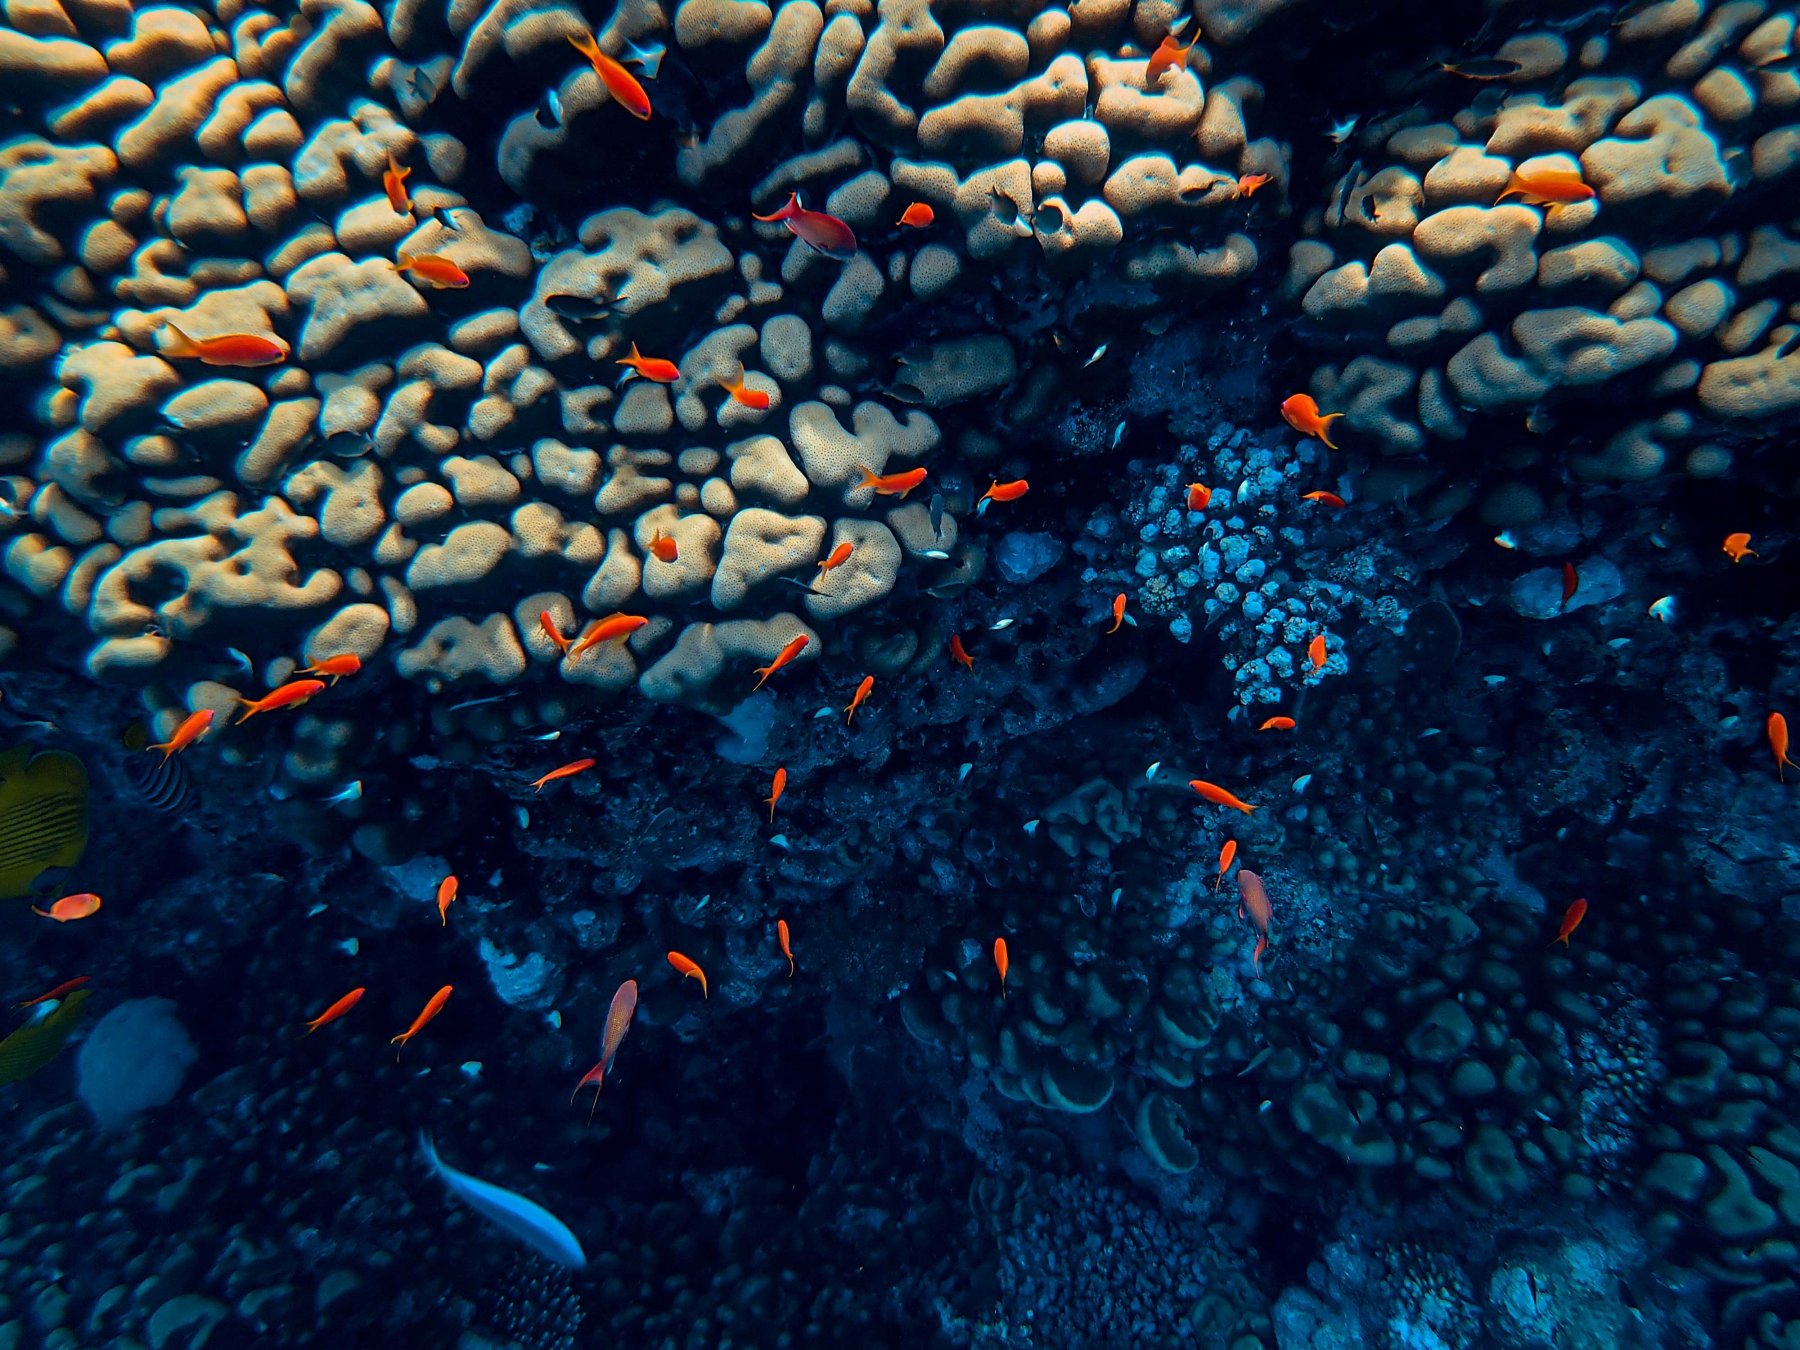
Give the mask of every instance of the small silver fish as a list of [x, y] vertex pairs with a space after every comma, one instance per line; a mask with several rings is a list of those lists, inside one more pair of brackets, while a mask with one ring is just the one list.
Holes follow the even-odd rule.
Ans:
[[450, 705], [448, 710], [453, 711], [462, 710], [501, 702], [512, 697], [511, 693], [505, 693], [466, 700]]
[[1109, 345], [1104, 343], [1097, 347], [1087, 360], [1082, 364], [1084, 369], [1090, 367], [1103, 358], [1108, 349]]
[[1265, 1046], [1236, 1076], [1241, 1078], [1250, 1074], [1268, 1060], [1273, 1052], [1273, 1047]]
[[1676, 612], [1676, 605], [1675, 598], [1671, 595], [1666, 595], [1653, 602], [1648, 608], [1647, 613], [1652, 617], [1665, 624], [1673, 622]]
[[1111, 909], [1116, 912], [1118, 906], [1123, 893], [1121, 888], [1115, 888], [1111, 895], [1110, 899]]
[[446, 231], [453, 233], [459, 233], [460, 229], [455, 219], [454, 212], [460, 208], [452, 207], [438, 207], [433, 210], [433, 218], [440, 227]]
[[560, 97], [556, 89], [552, 88], [547, 90], [534, 113], [535, 121], [546, 130], [556, 130], [564, 124], [564, 115]]
[[802, 581], [793, 578], [779, 577], [777, 580], [811, 595], [820, 595], [821, 593]]
[[358, 955], [360, 950], [360, 940], [356, 937], [352, 937], [335, 944], [337, 948], [352, 957]]
[[325, 799], [326, 804], [335, 804], [360, 800], [363, 794], [363, 785], [359, 778], [351, 782], [338, 792]]
[[1298, 777], [1293, 781], [1292, 790], [1298, 794], [1304, 792], [1310, 783], [1312, 775], [1309, 773]]
[[971, 762], [964, 762], [959, 769], [959, 783], [966, 780], [972, 770], [973, 766]]
[[478, 1080], [484, 1066], [478, 1061], [466, 1061], [458, 1067], [462, 1074], [471, 1080]]
[[515, 819], [519, 829], [524, 830], [529, 828], [531, 819], [529, 810], [523, 806], [515, 808]]
[[366, 456], [373, 447], [373, 439], [365, 433], [339, 432], [327, 437], [320, 448], [327, 454], [340, 459], [353, 459]]
[[929, 559], [941, 561], [949, 560], [951, 555], [945, 551], [940, 549], [930, 549], [922, 552], [921, 556]]
[[1483, 677], [1484, 682], [1490, 687], [1497, 687], [1505, 683], [1508, 678], [1502, 674], [1496, 674], [1494, 675], [1488, 675]]
[[626, 37], [624, 41], [625, 53], [618, 59], [622, 61], [637, 64], [649, 78], [656, 79], [663, 59], [666, 54], [666, 45], [659, 43], [641, 45]]
[[771, 837], [769, 841], [770, 845], [779, 849], [785, 852], [792, 852], [792, 847], [785, 834], [778, 834]]
[[1145, 773], [1146, 781], [1154, 781], [1162, 766], [1162, 761], [1156, 761], [1149, 766]]
[[1028, 837], [1034, 837], [1041, 822], [1038, 818], [1034, 818], [1025, 822], [1023, 828]]
[[835, 715], [839, 710], [833, 708], [829, 706], [825, 706], [818, 709], [813, 716], [815, 720], [821, 719]]
[[325, 903], [315, 903], [309, 907], [306, 916], [308, 918], [315, 917], [319, 914], [325, 912], [328, 907]]
[[249, 656], [240, 649], [233, 647], [226, 648], [226, 654], [233, 664], [248, 674], [253, 674], [253, 665]]
[[1498, 546], [1509, 551], [1517, 549], [1517, 542], [1510, 531], [1504, 531], [1493, 537], [1493, 542]]
[[528, 739], [541, 742], [547, 742], [554, 741], [560, 738], [560, 730], [554, 730], [531, 736]]
[[1128, 420], [1121, 420], [1114, 429], [1109, 447], [1116, 450], [1121, 442], [1128, 428]]
[[1016, 621], [1012, 617], [1007, 617], [999, 620], [989, 626], [989, 631], [997, 632], [1005, 630], [1013, 626]]
[[1359, 122], [1359, 117], [1355, 114], [1332, 123], [1324, 134], [1336, 144], [1340, 145], [1347, 141], [1354, 132]]

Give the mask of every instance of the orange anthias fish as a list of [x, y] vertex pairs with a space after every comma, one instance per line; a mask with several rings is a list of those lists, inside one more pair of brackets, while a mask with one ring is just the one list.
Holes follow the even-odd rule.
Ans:
[[789, 927], [785, 919], [778, 919], [777, 926], [778, 941], [782, 954], [788, 960], [790, 977], [792, 980], [795, 970], [795, 964], [791, 948], [791, 936]]
[[999, 976], [1002, 998], [1006, 997], [1006, 980], [1009, 967], [1009, 954], [1006, 940], [1002, 937], [996, 937], [993, 946], [993, 957]]
[[864, 676], [853, 695], [851, 702], [846, 708], [846, 725], [850, 723], [856, 710], [861, 707], [871, 693], [874, 683], [873, 674]]
[[1317, 490], [1303, 494], [1303, 500], [1316, 502], [1335, 509], [1344, 507], [1346, 504], [1344, 499], [1332, 492], [1324, 490]]
[[720, 383], [732, 400], [741, 405], [756, 411], [765, 411], [770, 408], [772, 400], [768, 392], [749, 388], [744, 381], [745, 372], [741, 369], [732, 380], [721, 380]]
[[1272, 914], [1272, 907], [1260, 876], [1247, 869], [1240, 869], [1237, 878], [1240, 896], [1239, 919], [1248, 916], [1260, 935], [1253, 954], [1253, 968], [1260, 977], [1260, 960], [1268, 946], [1268, 935]]
[[753, 673], [759, 677], [755, 688], [760, 689], [769, 676], [793, 661], [808, 644], [810, 638], [805, 634], [799, 634], [785, 644], [768, 666], [753, 669]]
[[327, 687], [323, 681], [314, 678], [287, 682], [258, 700], [237, 699], [238, 703], [247, 711], [237, 720], [239, 725], [260, 713], [303, 704]]
[[571, 1104], [582, 1088], [591, 1083], [596, 1087], [594, 1106], [590, 1107], [590, 1121], [603, 1085], [604, 1076], [609, 1069], [630, 1027], [638, 1000], [638, 987], [635, 981], [628, 979], [619, 986], [612, 999], [603, 1035], [600, 1061], [580, 1079], [571, 1098]]
[[1723, 551], [1735, 564], [1740, 562], [1744, 556], [1760, 556], [1748, 547], [1751, 539], [1751, 534], [1739, 532], [1726, 535], [1723, 545]]
[[843, 221], [826, 213], [808, 210], [803, 207], [797, 194], [791, 194], [787, 204], [771, 215], [752, 215], [753, 219], [767, 223], [781, 222], [797, 237], [816, 251], [838, 260], [847, 260], [856, 254], [857, 241], [853, 230]]
[[1154, 88], [1167, 71], [1186, 67], [1191, 53], [1199, 40], [1198, 34], [1186, 46], [1182, 46], [1172, 33], [1164, 36], [1159, 45], [1149, 58], [1145, 71], [1145, 88]]
[[215, 715], [214, 710], [202, 709], [191, 713], [181, 722], [168, 742], [146, 746], [147, 750], [161, 750], [165, 762], [174, 754], [182, 752], [200, 739], [209, 731]]
[[396, 214], [404, 216], [412, 214], [412, 206], [405, 183], [413, 169], [399, 166], [390, 152], [387, 157], [387, 165], [382, 178], [383, 188], [390, 206]]
[[992, 481], [990, 487], [978, 501], [977, 512], [981, 513], [988, 501], [1007, 502], [1014, 501], [1024, 496], [1029, 489], [1027, 480], [1021, 479], [1003, 483]]
[[309, 676], [328, 676], [334, 685], [339, 679], [359, 673], [362, 667], [361, 659], [353, 654], [346, 653], [329, 657], [315, 663], [298, 673]]
[[1540, 169], [1528, 172], [1513, 171], [1507, 186], [1495, 201], [1496, 206], [1510, 196], [1519, 196], [1526, 204], [1549, 206], [1566, 205], [1594, 199], [1595, 190], [1584, 182], [1578, 170], [1562, 169]]
[[1127, 597], [1125, 593], [1120, 593], [1114, 597], [1111, 605], [1112, 625], [1106, 630], [1106, 635], [1111, 635], [1117, 632], [1126, 620], [1126, 613]]
[[642, 85], [621, 63], [600, 49], [592, 33], [568, 36], [569, 43], [588, 60], [610, 97], [630, 114], [640, 120], [648, 120], [652, 114], [651, 103]]
[[1576, 569], [1572, 563], [1565, 562], [1562, 569], [1562, 591], [1560, 607], [1560, 611], [1566, 611], [1571, 600], [1577, 592], [1579, 585], [1579, 577]]
[[1292, 717], [1284, 716], [1273, 716], [1264, 721], [1258, 728], [1258, 732], [1272, 730], [1286, 731], [1293, 730], [1296, 724]]
[[1259, 189], [1271, 181], [1271, 176], [1267, 174], [1241, 174], [1236, 182], [1236, 195], [1247, 198], [1252, 196]]
[[1204, 780], [1190, 780], [1188, 785], [1208, 802], [1232, 808], [1247, 814], [1260, 808], [1246, 803], [1228, 791]]
[[684, 980], [689, 977], [697, 977], [701, 984], [704, 998], [709, 998], [706, 974], [698, 964], [680, 952], [671, 950], [667, 954], [667, 959], [670, 965], [681, 974]]
[[595, 758], [589, 757], [569, 762], [547, 773], [532, 783], [534, 790], [541, 792], [543, 786], [550, 782], [575, 776], [593, 767], [597, 762]]
[[818, 580], [847, 561], [854, 551], [854, 546], [849, 540], [838, 544], [828, 556], [818, 564], [819, 572]]
[[442, 879], [437, 889], [436, 901], [440, 916], [441, 926], [447, 926], [447, 909], [457, 898], [459, 887], [458, 878], [453, 873]]
[[1571, 903], [1564, 915], [1557, 935], [1551, 945], [1560, 942], [1566, 947], [1570, 945], [1570, 937], [1584, 919], [1588, 906], [1586, 898], [1579, 898]]
[[415, 277], [441, 289], [458, 289], [468, 287], [471, 279], [457, 264], [442, 255], [400, 253], [394, 265], [397, 272]]
[[906, 207], [898, 221], [898, 225], [922, 229], [934, 224], [935, 214], [933, 209], [929, 204], [916, 202]]
[[1327, 663], [1328, 659], [1326, 635], [1321, 632], [1312, 639], [1308, 646], [1308, 656], [1314, 672], [1321, 670]]
[[63, 982], [41, 995], [15, 1004], [14, 1009], [22, 1009], [37, 1006], [47, 1002], [59, 999], [64, 995], [90, 982], [91, 976], [81, 976]]
[[34, 913], [62, 924], [90, 917], [102, 907], [101, 896], [91, 893], [79, 893], [62, 897], [54, 902], [48, 910], [32, 906]]
[[562, 635], [552, 615], [546, 610], [539, 613], [540, 628], [562, 655], [567, 656], [571, 646], [571, 639]]
[[650, 621], [646, 617], [619, 613], [615, 613], [595, 622], [568, 650], [567, 656], [572, 660], [603, 642], [611, 641], [623, 642]]
[[1788, 758], [1789, 736], [1787, 721], [1781, 712], [1771, 712], [1767, 719], [1766, 728], [1769, 744], [1777, 760], [1779, 781], [1785, 781], [1784, 767], [1800, 767]]
[[862, 475], [862, 480], [857, 486], [857, 490], [871, 487], [876, 495], [896, 495], [903, 499], [912, 490], [918, 487], [926, 480], [927, 470], [922, 466], [902, 473], [879, 475], [859, 463], [858, 468]]
[[[396, 1044], [402, 1048], [424, 1028], [444, 1007], [453, 991], [453, 986], [447, 984], [439, 989], [430, 999], [406, 1031], [390, 1040], [390, 1044]], [[399, 1051], [395, 1058], [399, 1060]]]
[[769, 821], [772, 825], [775, 813], [776, 805], [783, 793], [787, 782], [787, 772], [784, 767], [778, 767], [773, 777], [771, 794], [763, 800], [769, 807]]
[[624, 379], [629, 379], [631, 372], [653, 382], [668, 384], [680, 380], [679, 367], [672, 361], [665, 358], [651, 358], [643, 356], [639, 351], [636, 343], [632, 342], [629, 357], [618, 359], [615, 364], [631, 368]]
[[1186, 486], [1186, 509], [1191, 512], [1197, 512], [1205, 510], [1209, 506], [1213, 494], [1211, 488], [1199, 483], [1192, 483]]
[[949, 649], [953, 659], [971, 673], [973, 672], [974, 659], [965, 649], [959, 635], [953, 634], [949, 640]]
[[1233, 839], [1228, 839], [1222, 847], [1219, 855], [1218, 872], [1215, 882], [1215, 892], [1219, 890], [1223, 880], [1235, 857], [1237, 850], [1237, 842]]
[[207, 365], [225, 367], [258, 367], [282, 363], [288, 358], [289, 348], [280, 340], [253, 334], [229, 334], [199, 339], [193, 338], [171, 322], [165, 321], [161, 326], [169, 335], [169, 341], [160, 351], [160, 355], [181, 359], [196, 359]]
[[1300, 393], [1289, 396], [1280, 406], [1281, 414], [1288, 424], [1301, 434], [1319, 439], [1330, 449], [1339, 448], [1330, 436], [1330, 423], [1345, 415], [1341, 413], [1321, 414], [1316, 402], [1310, 394]]
[[367, 990], [363, 987], [357, 987], [336, 1000], [319, 1016], [304, 1023], [307, 1029], [305, 1035], [310, 1036], [321, 1027], [342, 1017], [357, 1005]]
[[679, 559], [679, 547], [675, 540], [658, 528], [649, 543], [648, 551], [661, 562], [671, 564]]

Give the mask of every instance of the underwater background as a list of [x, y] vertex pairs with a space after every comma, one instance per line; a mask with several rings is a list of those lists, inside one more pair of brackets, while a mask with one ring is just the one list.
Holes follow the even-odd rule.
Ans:
[[1765, 0], [1347, 5], [1330, 0], [627, 0], [608, 8], [533, 0], [0, 0], [0, 1347], [1193, 1346], [1272, 1350], [1800, 1346], [1800, 877], [1786, 715], [1800, 713], [1794, 504], [1800, 488], [1800, 14]]

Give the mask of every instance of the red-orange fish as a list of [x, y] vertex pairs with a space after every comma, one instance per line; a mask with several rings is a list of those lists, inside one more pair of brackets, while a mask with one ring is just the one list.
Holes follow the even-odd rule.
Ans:
[[783, 955], [788, 960], [789, 966], [790, 979], [794, 977], [795, 964], [791, 948], [791, 936], [789, 927], [785, 919], [778, 919], [777, 926], [778, 944]]
[[871, 693], [874, 683], [873, 674], [864, 676], [853, 695], [851, 702], [846, 708], [846, 725], [850, 723], [856, 710], [861, 707]]
[[326, 688], [324, 681], [313, 679], [304, 679], [286, 683], [257, 700], [237, 699], [238, 704], [247, 710], [238, 720], [239, 725], [260, 713], [301, 705]]
[[1564, 915], [1557, 935], [1551, 945], [1559, 942], [1566, 946], [1570, 946], [1570, 937], [1584, 919], [1588, 906], [1586, 898], [1579, 898], [1571, 903]]
[[1317, 490], [1303, 494], [1303, 500], [1316, 502], [1335, 509], [1344, 507], [1346, 503], [1344, 499], [1332, 492], [1325, 490]]
[[1571, 600], [1577, 592], [1579, 584], [1578, 572], [1572, 563], [1565, 562], [1562, 568], [1562, 593], [1560, 607], [1560, 611], [1566, 611]]
[[1280, 406], [1281, 414], [1292, 428], [1304, 435], [1318, 438], [1329, 448], [1338, 449], [1330, 434], [1330, 423], [1345, 415], [1341, 413], [1321, 414], [1316, 402], [1310, 394], [1300, 393], [1287, 397]]
[[1125, 593], [1119, 593], [1112, 601], [1111, 610], [1113, 623], [1106, 631], [1107, 636], [1116, 633], [1125, 621], [1126, 613], [1127, 597]]
[[1248, 814], [1260, 808], [1246, 803], [1228, 791], [1212, 783], [1197, 779], [1190, 780], [1188, 785], [1208, 802], [1228, 807]]
[[1240, 868], [1237, 878], [1240, 896], [1239, 919], [1248, 916], [1260, 935], [1253, 953], [1253, 970], [1260, 977], [1260, 959], [1267, 949], [1269, 928], [1272, 917], [1272, 907], [1259, 874]]
[[404, 167], [397, 164], [390, 152], [382, 179], [383, 188], [392, 210], [397, 214], [404, 216], [412, 214], [412, 205], [404, 182], [412, 173], [410, 166]]
[[1020, 479], [1003, 483], [992, 481], [990, 487], [978, 501], [978, 513], [981, 509], [981, 504], [989, 501], [1010, 502], [1021, 498], [1030, 489], [1027, 480]]
[[597, 761], [592, 756], [569, 762], [547, 773], [532, 783], [534, 790], [541, 792], [542, 787], [550, 782], [575, 776], [593, 767]]
[[847, 561], [854, 551], [854, 547], [851, 542], [846, 540], [838, 544], [826, 558], [818, 563], [819, 575], [815, 580], [821, 578]]
[[572, 660], [603, 642], [614, 641], [622, 643], [632, 634], [649, 622], [646, 617], [619, 613], [615, 613], [593, 623], [585, 634], [568, 649], [568, 657]]
[[458, 289], [468, 287], [471, 279], [459, 266], [448, 258], [438, 254], [409, 254], [404, 252], [399, 254], [394, 266], [398, 273], [422, 280], [439, 289]]
[[[651, 358], [643, 356], [639, 351], [636, 342], [631, 342], [630, 356], [615, 361], [619, 365], [629, 367], [631, 371], [652, 382], [668, 384], [676, 382], [680, 377], [679, 368], [674, 362], [665, 358]], [[628, 380], [629, 374], [622, 378]]]
[[1327, 664], [1328, 658], [1326, 635], [1321, 631], [1310, 641], [1307, 651], [1314, 673], [1320, 670]]
[[654, 533], [648, 547], [649, 552], [663, 563], [672, 564], [679, 559], [679, 549], [676, 540], [658, 528]]
[[571, 646], [571, 639], [561, 634], [556, 622], [548, 610], [539, 612], [540, 628], [562, 655], [567, 656]]
[[753, 673], [759, 677], [755, 688], [760, 689], [769, 676], [793, 661], [808, 644], [810, 638], [805, 634], [799, 634], [785, 644], [768, 666], [753, 669]]
[[1215, 892], [1219, 890], [1223, 880], [1235, 857], [1237, 850], [1237, 842], [1233, 839], [1228, 839], [1222, 847], [1219, 856], [1217, 877], [1215, 881]]
[[1240, 175], [1236, 181], [1236, 195], [1247, 198], [1253, 196], [1255, 192], [1271, 181], [1271, 175], [1264, 173]]
[[1744, 556], [1760, 556], [1748, 547], [1751, 537], [1749, 533], [1738, 532], [1727, 535], [1723, 544], [1723, 551], [1735, 564], [1740, 562]]
[[619, 986], [612, 999], [603, 1035], [600, 1060], [580, 1079], [571, 1098], [571, 1105], [582, 1088], [592, 1083], [596, 1089], [594, 1103], [590, 1108], [590, 1122], [602, 1088], [605, 1074], [609, 1070], [631, 1024], [638, 1001], [638, 987], [635, 981], [628, 979]]
[[224, 367], [257, 367], [278, 364], [286, 360], [289, 353], [287, 345], [280, 340], [253, 334], [229, 334], [197, 339], [190, 336], [172, 322], [164, 321], [161, 328], [170, 336], [168, 342], [160, 351], [160, 355], [180, 359], [196, 359], [206, 365]]
[[62, 982], [42, 995], [14, 1004], [16, 1010], [40, 1005], [47, 1002], [58, 999], [77, 988], [89, 983], [91, 976], [81, 976]]
[[1274, 716], [1265, 720], [1258, 728], [1258, 732], [1271, 730], [1286, 731], [1293, 730], [1296, 724], [1292, 717], [1284, 716]]
[[180, 724], [168, 742], [146, 746], [147, 750], [161, 750], [165, 762], [174, 754], [182, 752], [203, 737], [209, 730], [215, 715], [214, 710], [202, 709], [190, 713]]
[[934, 223], [935, 215], [933, 208], [927, 203], [914, 202], [905, 209], [896, 224], [913, 228], [925, 228]]
[[[402, 1048], [423, 1029], [423, 1027], [439, 1014], [447, 1002], [453, 991], [453, 986], [447, 984], [439, 989], [429, 1000], [407, 1030], [390, 1040], [390, 1044], [396, 1044]], [[399, 1052], [397, 1051], [396, 1058], [398, 1063]]]
[[953, 634], [949, 640], [949, 649], [954, 661], [961, 665], [972, 674], [974, 659], [965, 649], [959, 635]]
[[321, 1027], [342, 1017], [358, 1004], [366, 992], [365, 987], [357, 987], [336, 1000], [319, 1016], [304, 1023], [307, 1029], [304, 1035], [309, 1036]]
[[1192, 52], [1199, 39], [1198, 33], [1186, 46], [1182, 46], [1173, 34], [1165, 35], [1148, 60], [1145, 71], [1145, 88], [1154, 89], [1164, 74], [1173, 69], [1185, 68]]
[[1186, 494], [1186, 509], [1191, 512], [1197, 512], [1205, 510], [1210, 504], [1213, 494], [1210, 488], [1198, 482], [1187, 485]]
[[1767, 735], [1770, 746], [1777, 760], [1779, 781], [1785, 781], [1784, 766], [1800, 768], [1800, 764], [1796, 764], [1788, 757], [1789, 735], [1787, 723], [1783, 714], [1779, 712], [1771, 712], [1768, 716], [1766, 724]]
[[753, 219], [768, 223], [781, 222], [797, 237], [816, 251], [838, 260], [847, 260], [856, 254], [857, 241], [853, 230], [843, 221], [826, 213], [808, 210], [803, 207], [797, 194], [791, 194], [787, 204], [771, 215], [753, 215]]
[[764, 391], [749, 388], [744, 381], [744, 371], [740, 368], [739, 373], [731, 380], [722, 380], [720, 383], [732, 400], [745, 407], [758, 411], [766, 411], [771, 405], [771, 395]]
[[700, 966], [694, 961], [678, 951], [671, 950], [667, 954], [668, 963], [680, 973], [684, 980], [690, 977], [697, 977], [701, 984], [704, 998], [709, 998], [709, 994], [706, 975]]
[[353, 654], [345, 653], [332, 656], [316, 662], [298, 673], [308, 676], [328, 676], [333, 686], [341, 678], [354, 675], [360, 672], [362, 665], [361, 659]]
[[858, 464], [863, 479], [857, 486], [857, 490], [871, 487], [876, 495], [896, 495], [903, 499], [912, 490], [918, 487], [926, 480], [927, 471], [923, 466], [901, 473], [878, 475], [865, 466]]
[[101, 908], [102, 903], [100, 895], [90, 893], [80, 893], [65, 896], [55, 901], [48, 910], [32, 906], [34, 913], [61, 923], [80, 920], [91, 916]]
[[1006, 995], [1006, 980], [1009, 967], [1009, 954], [1006, 940], [1002, 937], [996, 937], [993, 946], [993, 956], [999, 977], [1003, 1000]]
[[459, 882], [455, 875], [451, 874], [443, 878], [439, 884], [436, 894], [436, 901], [440, 916], [441, 926], [447, 926], [447, 908], [458, 898]]
[[773, 777], [771, 794], [763, 800], [769, 807], [769, 820], [772, 825], [775, 813], [776, 805], [783, 793], [787, 782], [787, 772], [784, 767], [778, 767]]
[[591, 32], [568, 36], [569, 43], [588, 60], [610, 97], [630, 114], [640, 120], [648, 120], [652, 114], [651, 103], [642, 85], [627, 69], [614, 58], [601, 50]]
[[1557, 206], [1581, 202], [1595, 198], [1595, 190], [1585, 183], [1579, 171], [1562, 168], [1545, 168], [1526, 172], [1514, 170], [1506, 187], [1496, 200], [1496, 206], [1508, 197], [1516, 195], [1529, 205]]

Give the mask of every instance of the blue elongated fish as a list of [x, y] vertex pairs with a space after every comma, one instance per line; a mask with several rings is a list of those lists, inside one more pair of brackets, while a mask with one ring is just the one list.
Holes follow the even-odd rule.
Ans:
[[586, 1255], [571, 1230], [547, 1210], [521, 1195], [464, 1173], [442, 1162], [429, 1135], [422, 1130], [418, 1138], [425, 1160], [455, 1197], [463, 1201], [489, 1222], [548, 1259], [566, 1267], [580, 1269], [586, 1266]]

